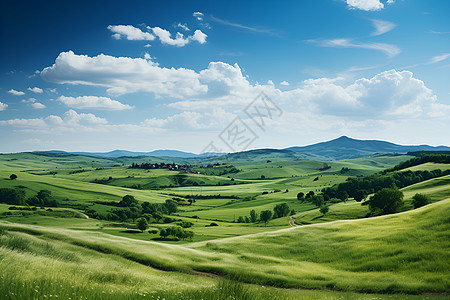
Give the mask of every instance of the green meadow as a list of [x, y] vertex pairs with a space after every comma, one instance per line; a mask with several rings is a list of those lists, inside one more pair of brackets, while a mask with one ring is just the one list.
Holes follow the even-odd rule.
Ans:
[[[102, 159], [77, 155], [20, 153], [0, 155], [0, 188], [21, 189], [27, 198], [47, 189], [58, 203], [57, 207], [0, 204], [0, 299], [42, 299], [49, 298], [72, 299], [201, 299], [441, 299], [448, 297], [450, 282], [450, 238], [449, 233], [450, 175], [439, 176], [401, 188], [405, 201], [399, 213], [372, 217], [368, 206], [351, 198], [344, 201], [326, 201], [328, 210], [325, 214], [311, 201], [298, 200], [297, 194], [313, 192], [318, 196], [323, 188], [346, 182], [348, 178], [372, 175], [410, 159], [407, 155], [376, 155], [363, 158], [335, 161], [291, 160], [243, 159], [209, 168], [194, 168], [200, 175], [165, 169], [131, 169], [128, 164], [144, 162], [136, 158], [123, 165], [123, 159]], [[120, 203], [125, 195], [131, 195], [141, 204], [163, 205], [167, 201], [178, 201], [177, 212], [162, 214], [161, 220], [149, 218], [147, 230], [139, 231], [133, 216], [120, 219], [106, 218], [120, 208]], [[162, 238], [158, 233], [181, 223], [191, 223], [186, 230], [193, 231], [193, 237], [184, 239]], [[259, 219], [261, 212], [285, 203], [289, 208], [289, 213], [264, 222]], [[405, 169], [411, 171], [449, 170], [449, 164], [428, 162]], [[415, 210], [411, 198], [418, 193], [425, 194], [431, 202]], [[258, 220], [249, 222], [250, 210], [257, 212]], [[234, 166], [239, 172], [227, 173]], [[330, 167], [323, 170], [324, 162]]]

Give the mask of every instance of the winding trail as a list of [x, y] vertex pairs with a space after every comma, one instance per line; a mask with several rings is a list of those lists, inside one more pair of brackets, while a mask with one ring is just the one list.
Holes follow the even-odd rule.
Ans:
[[81, 215], [82, 216], [86, 219], [89, 219], [89, 216], [84, 213], [81, 212], [76, 210], [70, 209], [68, 210], [71, 211]]

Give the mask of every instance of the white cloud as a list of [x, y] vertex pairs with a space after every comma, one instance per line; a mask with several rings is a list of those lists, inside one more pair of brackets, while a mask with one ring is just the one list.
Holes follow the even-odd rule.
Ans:
[[85, 114], [86, 113], [81, 113], [79, 114], [73, 110], [68, 110], [70, 111], [65, 112], [63, 116], [64, 123], [65, 122], [69, 124], [77, 124], [85, 122], [85, 123], [96, 124], [106, 124], [107, 120], [103, 118], [98, 117], [93, 114], [89, 113]]
[[5, 109], [9, 106], [7, 104], [0, 102], [0, 111], [2, 111], [7, 110]]
[[29, 91], [36, 93], [43, 93], [43, 90], [42, 89], [38, 87], [33, 87], [35, 88], [28, 88]]
[[436, 56], [435, 56], [431, 59], [430, 64], [436, 63], [445, 60], [450, 57], [450, 53], [444, 53], [444, 54]]
[[128, 40], [147, 40], [152, 41], [156, 38], [151, 33], [147, 32], [143, 32], [142, 30], [131, 25], [110, 25], [106, 28], [108, 29], [115, 34], [112, 35], [116, 39], [126, 38]]
[[162, 128], [166, 129], [189, 130], [210, 130], [214, 131], [219, 130], [225, 126], [237, 116], [220, 108], [216, 108], [209, 112], [197, 112], [187, 111], [170, 116], [164, 119], [158, 118], [154, 118], [143, 120], [145, 121], [140, 124], [145, 126]]
[[91, 125], [102, 125], [107, 124], [106, 119], [98, 117], [90, 113], [86, 114], [81, 113], [79, 114], [73, 110], [68, 110], [70, 111], [65, 112], [62, 117], [54, 115], [50, 115], [44, 118], [22, 119], [17, 118], [17, 119], [4, 120], [0, 121], [0, 125], [7, 126], [16, 126], [24, 128], [32, 128], [38, 130], [40, 129], [45, 130], [53, 129], [56, 130], [72, 130], [85, 128]]
[[[128, 40], [148, 40], [153, 41], [157, 37], [159, 38], [162, 44], [172, 45], [175, 46], [180, 47], [184, 46], [192, 41], [196, 41], [202, 44], [206, 42], [207, 35], [200, 31], [201, 30], [196, 30], [192, 36], [185, 37], [182, 33], [177, 32], [174, 39], [171, 37], [171, 33], [167, 30], [159, 27], [153, 27], [147, 26], [147, 30], [152, 32], [145, 32], [140, 29], [135, 27], [131, 25], [111, 25], [107, 27], [107, 28], [114, 33], [113, 36], [114, 38], [119, 39], [125, 38]], [[179, 23], [176, 27], [180, 27], [185, 30], [189, 30], [189, 28], [184, 24]], [[152, 45], [148, 44], [143, 47], [149, 47]]]
[[366, 11], [373, 11], [380, 10], [384, 8], [384, 4], [379, 0], [346, 0], [347, 6], [351, 9], [358, 9]]
[[42, 109], [47, 107], [43, 104], [38, 102], [37, 102], [33, 103], [30, 105], [35, 109]]
[[[150, 61], [140, 58], [115, 57], [102, 55], [92, 57], [75, 55], [72, 51], [59, 54], [54, 65], [43, 70], [40, 75], [45, 79], [53, 82], [105, 86], [110, 92], [129, 93], [138, 91], [151, 92], [160, 97], [164, 97], [170, 107], [193, 112], [210, 109], [212, 107], [225, 109], [229, 112], [240, 109], [262, 91], [281, 105], [285, 105], [285, 109], [292, 112], [299, 111], [317, 116], [326, 115], [342, 118], [366, 118], [378, 120], [385, 120], [395, 118], [413, 118], [437, 115], [449, 106], [438, 102], [436, 97], [430, 89], [425, 86], [424, 82], [414, 77], [411, 72], [393, 70], [382, 72], [369, 79], [362, 78], [346, 85], [344, 78], [322, 78], [305, 80], [298, 88], [280, 91], [271, 83], [266, 84], [250, 83], [237, 64], [232, 65], [221, 62], [210, 62], [208, 67], [198, 72], [188, 69], [170, 69], [157, 66]], [[177, 116], [177, 120], [183, 117], [197, 120], [199, 115], [191, 114]], [[154, 127], [163, 122], [159, 119], [149, 120]], [[169, 124], [167, 120], [164, 124]]]
[[204, 44], [206, 41], [207, 35], [200, 30], [195, 30], [194, 34], [190, 37], [189, 37], [192, 41], [196, 41], [200, 43], [200, 44]]
[[118, 101], [111, 99], [107, 97], [85, 96], [75, 97], [70, 97], [60, 96], [57, 100], [63, 103], [69, 107], [79, 109], [86, 109], [109, 110], [124, 110], [131, 109], [132, 106], [124, 104]]
[[16, 96], [20, 96], [25, 95], [25, 93], [21, 91], [13, 90], [15, 89], [11, 89], [7, 92], [9, 93]]
[[290, 85], [289, 82], [285, 81], [281, 81], [280, 84], [280, 85], [285, 86], [289, 86]]
[[188, 28], [186, 23], [183, 24], [179, 23], [174, 27], [178, 27], [181, 28], [186, 31], [190, 31], [190, 29]]
[[379, 43], [356, 43], [352, 41], [352, 39], [343, 38], [339, 39], [319, 40], [306, 40], [309, 42], [321, 47], [344, 48], [359, 48], [375, 50], [380, 51], [387, 55], [389, 57], [393, 57], [399, 54], [402, 51], [396, 46], [391, 44]]
[[200, 12], [194, 12], [193, 15], [197, 20], [202, 21], [204, 16], [204, 14]]
[[180, 47], [184, 46], [190, 42], [191, 41], [196, 41], [200, 43], [201, 44], [205, 44], [207, 35], [205, 34], [200, 30], [195, 30], [194, 34], [193, 35], [188, 37], [184, 37], [184, 35], [178, 32], [176, 34], [175, 39], [172, 38], [170, 32], [166, 30], [159, 27], [147, 27], [153, 31], [153, 34], [159, 38], [162, 44], [172, 45], [175, 46]]
[[388, 21], [376, 19], [371, 19], [372, 23], [375, 29], [375, 32], [372, 33], [371, 36], [376, 36], [381, 35], [388, 32], [392, 30], [396, 27], [396, 24]]
[[184, 35], [178, 32], [176, 35], [175, 39], [171, 39], [171, 33], [168, 31], [159, 27], [155, 27], [151, 28], [149, 27], [153, 32], [160, 40], [162, 44], [172, 45], [180, 47], [184, 46], [189, 43], [189, 39], [184, 37]]
[[53, 66], [45, 68], [40, 74], [43, 79], [51, 82], [60, 83], [80, 84], [107, 87], [109, 92], [113, 94], [122, 94], [143, 91], [155, 93], [157, 95], [165, 95], [175, 97], [187, 97], [207, 93], [207, 87], [199, 81], [199, 74], [192, 70], [181, 68], [177, 69], [173, 68], [161, 68], [151, 61], [141, 58], [115, 57], [101, 54], [95, 57], [91, 57], [84, 55], [77, 55], [70, 51], [60, 53]]

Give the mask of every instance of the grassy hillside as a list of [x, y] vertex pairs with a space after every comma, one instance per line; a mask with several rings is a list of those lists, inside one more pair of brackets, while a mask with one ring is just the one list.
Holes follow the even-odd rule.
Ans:
[[[85, 251], [72, 259], [78, 261], [78, 267], [83, 266], [84, 257], [79, 257], [87, 253], [94, 258], [97, 252], [109, 254], [98, 259], [111, 260], [129, 259], [129, 264], [141, 269], [135, 262], [160, 269], [191, 273], [198, 271], [226, 276], [237, 276], [243, 281], [272, 286], [329, 289], [363, 292], [397, 293], [446, 292], [449, 286], [448, 270], [450, 266], [449, 218], [450, 198], [416, 210], [398, 214], [362, 220], [344, 221], [298, 227], [272, 232], [184, 245], [167, 245], [111, 236], [103, 233], [55, 229], [1, 222], [1, 228], [10, 234], [42, 243], [44, 250], [34, 245], [25, 246], [26, 242], [16, 242], [19, 246], [10, 246], [9, 237], [1, 238], [3, 254], [27, 262], [22, 269], [29, 265], [41, 270], [52, 270], [56, 281], [64, 282], [68, 275], [58, 271], [60, 261], [68, 260], [67, 247], [83, 247], [96, 252]], [[115, 263], [101, 272], [88, 273], [87, 278], [92, 278], [92, 285], [106, 281], [100, 290], [112, 285], [119, 287], [128, 280], [126, 276], [134, 276], [134, 282], [140, 282], [139, 277], [145, 277], [142, 272], [132, 275], [132, 269], [119, 276], [113, 271], [122, 268]], [[42, 279], [48, 272], [32, 272], [27, 276]], [[45, 251], [46, 243], [58, 247], [59, 251]], [[14, 268], [8, 267], [3, 274], [17, 274]], [[11, 282], [10, 278], [18, 278], [18, 275], [2, 277], [3, 282]], [[85, 280], [75, 284], [83, 290], [83, 284], [87, 284]], [[37, 257], [22, 254], [27, 252], [38, 253]], [[42, 259], [40, 264], [34, 265], [31, 260]], [[57, 256], [56, 263], [49, 264], [49, 255], [52, 260]], [[199, 281], [189, 281], [188, 286], [196, 285]], [[32, 285], [27, 284], [29, 294]], [[68, 290], [67, 280], [63, 287]], [[135, 285], [129, 285], [129, 289], [133, 290]]]

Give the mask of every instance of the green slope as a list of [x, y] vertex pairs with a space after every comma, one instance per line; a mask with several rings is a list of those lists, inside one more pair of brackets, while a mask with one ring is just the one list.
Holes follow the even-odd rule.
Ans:
[[140, 241], [124, 238], [114, 237], [106, 234], [53, 229], [0, 222], [2, 228], [14, 231], [37, 234], [47, 238], [59, 240], [103, 252], [115, 254], [140, 263], [162, 269], [186, 272], [198, 271], [223, 275], [239, 276], [244, 281], [284, 287], [325, 288], [360, 292], [405, 293], [438, 292], [448, 291], [450, 283], [448, 276], [450, 264], [450, 222], [448, 213], [450, 206], [450, 198], [409, 212], [361, 220], [342, 221], [298, 227], [267, 233], [256, 234], [182, 246]]

